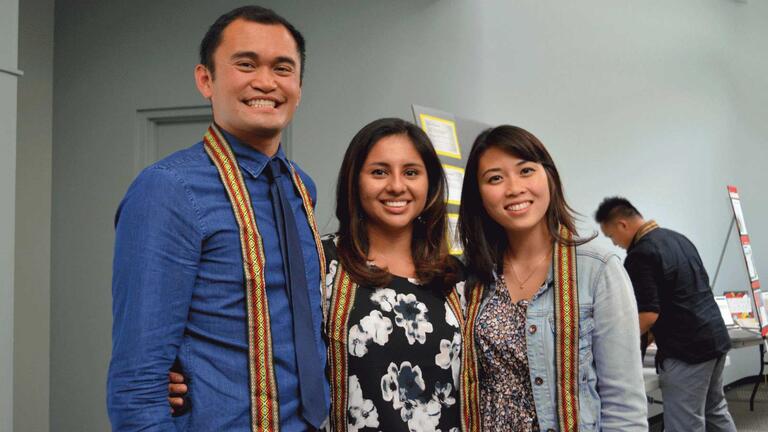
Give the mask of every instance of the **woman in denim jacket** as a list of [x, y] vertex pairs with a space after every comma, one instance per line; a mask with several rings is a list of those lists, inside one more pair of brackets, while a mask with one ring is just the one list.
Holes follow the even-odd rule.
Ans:
[[462, 371], [462, 405], [466, 430], [521, 431], [647, 431], [647, 409], [640, 358], [637, 310], [630, 282], [617, 256], [587, 244], [590, 239], [576, 239], [572, 209], [566, 204], [559, 175], [551, 157], [541, 142], [529, 132], [513, 126], [502, 126], [484, 131], [475, 141], [466, 168], [460, 213], [459, 230], [470, 275], [465, 287], [466, 317], [464, 332], [465, 348]]

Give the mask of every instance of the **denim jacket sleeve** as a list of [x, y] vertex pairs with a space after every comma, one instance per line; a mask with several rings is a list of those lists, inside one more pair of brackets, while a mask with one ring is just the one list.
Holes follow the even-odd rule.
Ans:
[[157, 167], [151, 167], [144, 171], [130, 187], [117, 212], [112, 288], [113, 300], [112, 358], [109, 367], [107, 389], [107, 406], [113, 430], [176, 431], [167, 400], [168, 373], [181, 346], [199, 261], [203, 232], [192, 197], [182, 181], [173, 171]]
[[598, 390], [601, 402], [601, 431], [647, 431], [647, 403], [645, 395], [640, 352], [640, 340], [637, 308], [630, 281], [617, 256], [611, 253], [608, 257], [603, 270], [594, 281], [594, 316], [593, 353], [598, 380]]

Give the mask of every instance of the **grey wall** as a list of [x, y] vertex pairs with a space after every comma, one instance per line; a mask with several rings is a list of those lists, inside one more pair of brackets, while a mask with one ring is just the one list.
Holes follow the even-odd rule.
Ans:
[[19, 67], [26, 73], [19, 81], [17, 166], [16, 179], [16, 221], [14, 377], [14, 430], [19, 431], [49, 431], [50, 329], [50, 263], [53, 87], [53, 0], [25, 0], [19, 4]]
[[[765, 166], [768, 161], [768, 75], [768, 56], [760, 54], [765, 49], [768, 38], [768, 28], [766, 24], [768, 16], [768, 1], [751, 1], [746, 5], [735, 8], [729, 16], [728, 28], [732, 36], [728, 41], [728, 60], [724, 66], [731, 97], [730, 135], [728, 141], [721, 144], [729, 150], [729, 158], [720, 162], [729, 165], [722, 178], [739, 186], [747, 225], [751, 239], [758, 274], [762, 276], [763, 291], [768, 290], [768, 226], [765, 222], [768, 215], [768, 202], [764, 189], [768, 182], [768, 171]], [[737, 242], [731, 237], [724, 265], [724, 279], [718, 282], [718, 291], [731, 289], [746, 290], [746, 271]], [[743, 376], [757, 374], [757, 347], [732, 354], [733, 367], [726, 369], [725, 378], [727, 383]], [[721, 242], [725, 235], [722, 228], [715, 239]], [[725, 225], [725, 217], [719, 217], [721, 227]]]
[[13, 308], [15, 201], [17, 94], [17, 76], [13, 73], [17, 70], [18, 48], [18, 0], [0, 0], [0, 68], [6, 71], [0, 71], [0, 156], [0, 222], [0, 432], [11, 432], [13, 425], [13, 358], [14, 312]]
[[[548, 145], [560, 168], [569, 200], [585, 217], [583, 228], [588, 232], [596, 228], [589, 217], [606, 194], [625, 194], [648, 216], [687, 235], [698, 245], [709, 272], [713, 272], [730, 217], [724, 183], [733, 182], [741, 188], [759, 270], [768, 268], [768, 232], [757, 223], [766, 217], [768, 206], [758, 190], [768, 179], [759, 164], [765, 161], [766, 78], [768, 69], [763, 51], [768, 36], [766, 4], [758, 1], [696, 0], [633, 2], [597, 0], [568, 4], [558, 1], [399, 1], [265, 1], [300, 27], [310, 43], [302, 103], [293, 126], [293, 156], [315, 178], [320, 190], [319, 220], [326, 230], [332, 230], [332, 190], [341, 155], [354, 131], [376, 117], [395, 115], [410, 118], [411, 102], [491, 123], [513, 123], [530, 129]], [[135, 124], [102, 124], [115, 112], [129, 119], [138, 108], [200, 105], [192, 80], [196, 44], [214, 17], [240, 2], [139, 1], [122, 3], [63, 0], [56, 3], [56, 24], [54, 114], [51, 346], [51, 424], [53, 430], [107, 430], [104, 410], [104, 376], [109, 356], [111, 224], [113, 211], [135, 172], [115, 167], [133, 159], [130, 149], [104, 149], [110, 138], [135, 135]], [[732, 353], [733, 365], [726, 370], [726, 382], [756, 373], [756, 354], [752, 349]], [[730, 250], [718, 288], [745, 288], [738, 248]], [[73, 255], [73, 248], [88, 248], [88, 259]], [[87, 239], [80, 235], [83, 225], [94, 231]], [[100, 205], [92, 211], [81, 210], [95, 202]]]

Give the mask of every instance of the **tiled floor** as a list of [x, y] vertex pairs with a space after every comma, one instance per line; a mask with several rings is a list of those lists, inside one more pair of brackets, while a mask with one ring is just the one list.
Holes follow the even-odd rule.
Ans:
[[768, 432], [768, 385], [764, 382], [759, 386], [755, 401], [754, 411], [749, 411], [749, 398], [754, 384], [747, 384], [731, 390], [726, 393], [726, 398], [728, 399], [730, 411], [739, 432]]

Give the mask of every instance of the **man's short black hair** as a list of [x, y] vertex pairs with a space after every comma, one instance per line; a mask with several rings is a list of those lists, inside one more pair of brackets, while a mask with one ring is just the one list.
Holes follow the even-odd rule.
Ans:
[[612, 220], [616, 217], [642, 217], [641, 213], [626, 199], [622, 197], [616, 196], [614, 197], [606, 197], [599, 206], [595, 214], [595, 219], [597, 223], [601, 224]]
[[264, 24], [282, 25], [289, 31], [296, 43], [298, 52], [300, 57], [300, 80], [303, 80], [305, 65], [305, 40], [299, 31], [287, 20], [270, 9], [254, 5], [249, 5], [234, 9], [220, 16], [210, 27], [201, 42], [199, 50], [200, 64], [204, 65], [213, 75], [214, 71], [214, 64], [213, 57], [215, 51], [221, 43], [221, 35], [224, 30], [229, 24], [238, 19], [242, 19], [253, 22]]

